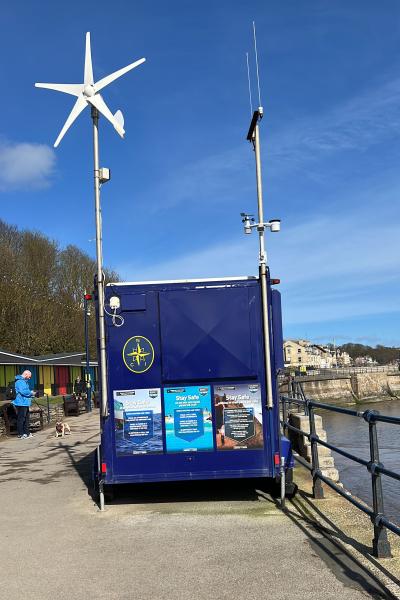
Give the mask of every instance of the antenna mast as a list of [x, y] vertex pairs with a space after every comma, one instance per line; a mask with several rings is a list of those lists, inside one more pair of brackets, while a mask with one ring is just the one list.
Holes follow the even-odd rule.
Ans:
[[264, 235], [267, 226], [273, 231], [280, 230], [271, 224], [277, 220], [264, 223], [263, 208], [263, 200], [261, 166], [260, 145], [259, 124], [263, 116], [263, 108], [261, 104], [261, 98], [259, 76], [257, 47], [255, 23], [253, 21], [254, 50], [255, 54], [259, 105], [253, 114], [249, 130], [247, 136], [247, 140], [251, 142], [255, 155], [258, 208], [258, 222], [255, 226], [259, 234], [259, 276], [261, 288], [262, 306], [264, 347], [265, 355], [265, 371], [267, 402], [267, 408], [273, 409], [273, 395], [271, 365], [271, 355], [270, 328], [268, 304], [268, 292], [267, 283], [268, 275], [267, 258]]

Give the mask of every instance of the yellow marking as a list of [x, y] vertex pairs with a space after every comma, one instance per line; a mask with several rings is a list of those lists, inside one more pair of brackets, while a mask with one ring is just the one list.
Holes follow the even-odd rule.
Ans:
[[[143, 336], [133, 336], [126, 341], [122, 352], [123, 360], [127, 368], [134, 373], [140, 374], [149, 370], [153, 364], [154, 360], [154, 349], [150, 340]], [[144, 348], [140, 344], [140, 340], [146, 341], [152, 350], [149, 352], [145, 352]], [[125, 350], [130, 342], [136, 343], [136, 347], [132, 346], [132, 352], [125, 354]], [[150, 364], [147, 364], [146, 358], [150, 356]], [[131, 361], [127, 358], [131, 357]]]
[[146, 359], [144, 358], [148, 356], [152, 353], [148, 352], [144, 352], [144, 350], [140, 345], [138, 341], [137, 343], [137, 347], [131, 353], [127, 353], [127, 356], [132, 356], [134, 361], [136, 360], [137, 365], [140, 365], [140, 362]]

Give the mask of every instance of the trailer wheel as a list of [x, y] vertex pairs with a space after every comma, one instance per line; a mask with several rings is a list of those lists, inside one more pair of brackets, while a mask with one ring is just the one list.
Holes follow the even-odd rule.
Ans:
[[298, 490], [298, 488], [297, 484], [293, 482], [293, 468], [289, 468], [286, 472], [285, 479], [285, 497], [290, 499], [294, 497], [296, 494]]

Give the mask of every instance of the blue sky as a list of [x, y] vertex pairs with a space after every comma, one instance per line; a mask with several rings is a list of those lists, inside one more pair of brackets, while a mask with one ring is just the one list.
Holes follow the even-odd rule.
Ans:
[[[257, 238], [243, 235], [239, 212], [256, 212], [254, 155], [246, 139], [250, 118], [245, 52], [252, 52], [252, 20], [256, 19], [262, 99], [265, 115], [261, 127], [265, 216], [282, 218], [282, 233], [267, 236], [268, 257], [272, 275], [281, 278], [285, 336], [324, 341], [400, 345], [400, 245], [400, 4], [395, 0], [357, 0], [215, 1], [192, 2], [188, 0], [112, 2], [82, 3], [16, 1], [2, 7], [1, 34], [0, 217], [7, 222], [39, 230], [64, 246], [72, 242], [94, 257], [94, 228], [91, 127], [88, 109], [80, 116], [55, 151], [52, 146], [74, 102], [71, 96], [34, 88], [34, 82], [82, 82], [85, 32], [90, 30], [95, 80], [144, 56], [147, 62], [103, 90], [103, 97], [113, 112], [119, 108], [124, 112], [126, 136], [122, 141], [107, 121], [100, 120], [101, 165], [111, 168], [112, 181], [102, 188], [105, 265], [116, 269], [124, 280], [229, 276], [257, 274]], [[252, 53], [253, 102], [257, 97]]]

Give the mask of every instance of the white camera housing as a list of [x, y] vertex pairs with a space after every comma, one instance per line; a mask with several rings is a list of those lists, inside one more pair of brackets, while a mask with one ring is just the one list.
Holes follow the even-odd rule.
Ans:
[[99, 179], [101, 184], [105, 183], [109, 181], [111, 177], [110, 169], [108, 168], [100, 168], [99, 171]]
[[111, 310], [116, 310], [120, 308], [120, 301], [119, 297], [115, 296], [112, 296], [109, 301], [109, 305]]

